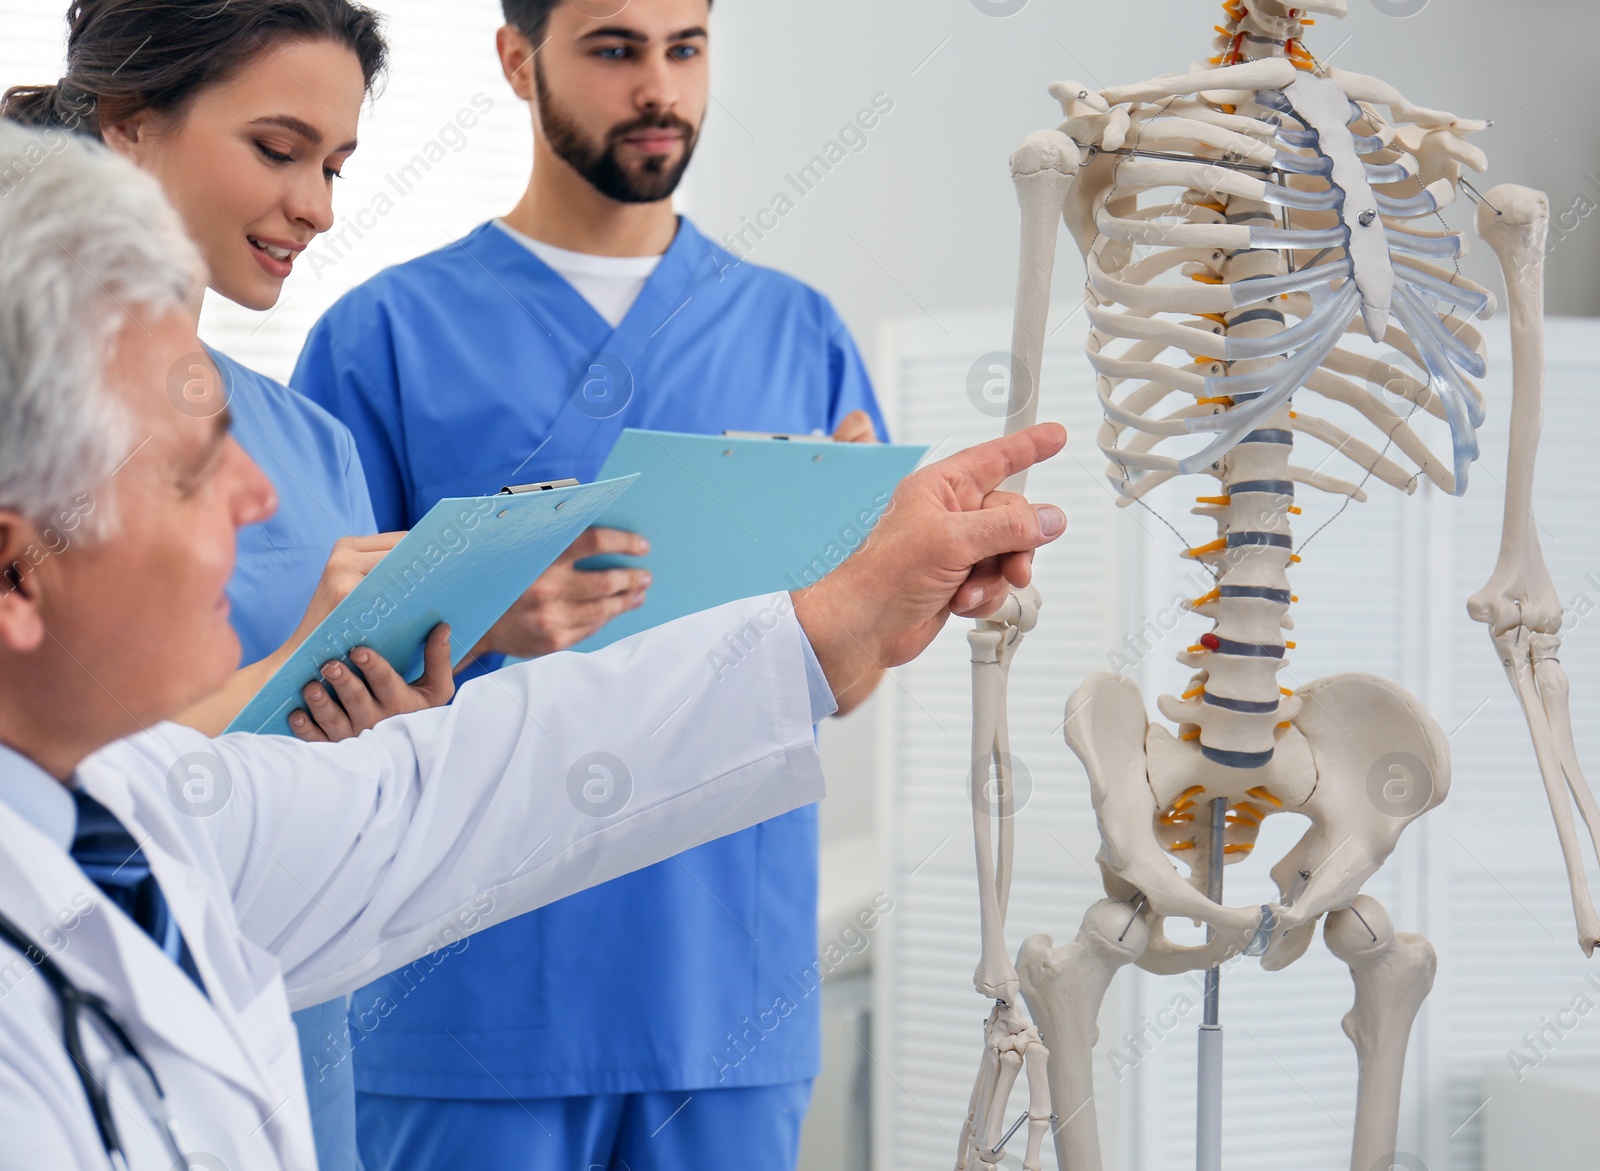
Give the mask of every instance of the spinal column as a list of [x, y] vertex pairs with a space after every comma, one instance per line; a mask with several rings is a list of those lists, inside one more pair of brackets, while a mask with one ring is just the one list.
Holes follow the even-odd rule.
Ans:
[[[1196, 734], [1205, 758], [1238, 769], [1260, 767], [1272, 759], [1277, 726], [1291, 719], [1299, 701], [1286, 698], [1276, 676], [1284, 662], [1290, 593], [1286, 570], [1293, 558], [1290, 519], [1294, 493], [1288, 470], [1293, 438], [1291, 400], [1285, 402], [1225, 456], [1222, 462], [1223, 497], [1200, 499], [1197, 512], [1215, 514], [1219, 541], [1190, 552], [1220, 571], [1217, 589], [1193, 607], [1214, 620], [1213, 630], [1178, 660], [1197, 671], [1179, 713], [1163, 712], [1195, 728], [1180, 728], [1180, 734]], [[1268, 56], [1304, 56], [1295, 39], [1302, 31], [1296, 20], [1251, 13], [1241, 3], [1230, 5], [1221, 65]], [[1255, 277], [1286, 276], [1285, 253], [1251, 248], [1227, 253], [1217, 274], [1227, 284]], [[1267, 302], [1227, 313], [1222, 324], [1229, 338], [1266, 336], [1285, 330], [1285, 314]], [[1222, 196], [1224, 222], [1274, 228], [1278, 220], [1265, 203]], [[1229, 362], [1226, 374], [1246, 374], [1285, 362], [1283, 357]], [[1227, 410], [1254, 396], [1235, 393], [1222, 403]]]
[[[1196, 512], [1216, 519], [1219, 539], [1185, 554], [1206, 563], [1217, 576], [1217, 588], [1190, 604], [1193, 610], [1215, 620], [1213, 628], [1178, 658], [1197, 672], [1182, 699], [1164, 695], [1158, 702], [1163, 713], [1180, 724], [1180, 736], [1198, 740], [1203, 754], [1216, 763], [1238, 768], [1258, 768], [1272, 759], [1276, 727], [1294, 716], [1299, 701], [1285, 698], [1277, 678], [1288, 645], [1284, 636], [1291, 597], [1286, 570], [1293, 559], [1290, 514], [1295, 512], [1289, 462], [1292, 446], [1292, 411], [1287, 401], [1265, 417], [1220, 462], [1224, 495], [1198, 497]], [[1248, 247], [1185, 266], [1187, 274], [1203, 283], [1234, 283], [1252, 278], [1286, 275], [1284, 253]], [[1271, 299], [1195, 323], [1229, 339], [1269, 336], [1285, 329], [1285, 315]], [[1266, 204], [1234, 198], [1200, 205], [1228, 223], [1274, 225], [1275, 219]], [[1279, 356], [1226, 363], [1199, 356], [1197, 366], [1208, 376], [1245, 375], [1283, 363]], [[1259, 396], [1260, 392], [1237, 392], [1217, 403], [1226, 411]]]

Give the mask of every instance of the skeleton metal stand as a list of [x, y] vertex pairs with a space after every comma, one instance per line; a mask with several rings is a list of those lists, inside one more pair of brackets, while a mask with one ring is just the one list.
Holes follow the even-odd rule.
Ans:
[[[1223, 1031], [1220, 1022], [1220, 990], [1221, 968], [1220, 963], [1206, 970], [1203, 1019], [1198, 1036], [1196, 1171], [1220, 1171], [1223, 1061]], [[1223, 893], [1226, 799], [1218, 797], [1211, 802], [1210, 864], [1207, 895], [1212, 901], [1221, 906]], [[1215, 940], [1215, 928], [1207, 927], [1208, 944]]]

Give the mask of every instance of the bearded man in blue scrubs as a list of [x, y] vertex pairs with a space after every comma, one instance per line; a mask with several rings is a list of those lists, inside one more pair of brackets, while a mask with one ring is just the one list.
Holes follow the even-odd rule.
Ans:
[[[595, 474], [624, 426], [714, 434], [727, 430], [830, 434], [844, 441], [883, 438], [883, 423], [858, 351], [828, 300], [799, 281], [736, 259], [671, 211], [670, 197], [690, 160], [707, 103], [708, 0], [506, 0], [497, 44], [506, 78], [533, 109], [534, 165], [525, 196], [507, 216], [478, 227], [451, 246], [386, 271], [340, 300], [311, 332], [292, 384], [341, 418], [355, 433], [380, 528], [406, 529], [441, 496], [478, 493], [498, 485]], [[355, 995], [352, 1013], [360, 1148], [367, 1171], [427, 1169], [790, 1171], [820, 1056], [819, 997], [798, 995], [792, 980], [816, 959], [817, 819], [811, 806], [476, 935], [459, 954], [439, 953], [424, 977], [384, 978]], [[487, 636], [471, 674], [494, 669], [504, 655], [531, 656], [569, 647], [644, 599], [647, 570], [578, 571], [572, 563], [597, 552], [645, 553], [647, 536], [592, 529]], [[861, 701], [878, 682], [875, 675], [839, 697], [842, 711]]]

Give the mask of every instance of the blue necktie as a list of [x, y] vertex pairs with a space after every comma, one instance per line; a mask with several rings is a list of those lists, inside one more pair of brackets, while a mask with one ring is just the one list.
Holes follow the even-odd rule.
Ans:
[[120, 909], [135, 921], [205, 994], [205, 987], [188, 946], [139, 845], [110, 810], [83, 791], [75, 788], [72, 792], [77, 809], [77, 828], [71, 852], [78, 865]]

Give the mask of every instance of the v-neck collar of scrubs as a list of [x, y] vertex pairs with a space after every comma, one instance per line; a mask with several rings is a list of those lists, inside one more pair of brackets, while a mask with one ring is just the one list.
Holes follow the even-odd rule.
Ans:
[[[626, 315], [615, 330], [564, 277], [491, 221], [483, 223], [460, 243], [495, 279], [510, 278], [504, 287], [515, 298], [518, 288], [531, 292], [544, 310], [594, 352], [640, 351], [693, 296], [688, 290], [692, 277], [709, 250], [707, 242], [688, 220], [680, 216], [675, 237]], [[552, 332], [536, 311], [523, 305], [547, 333]]]

